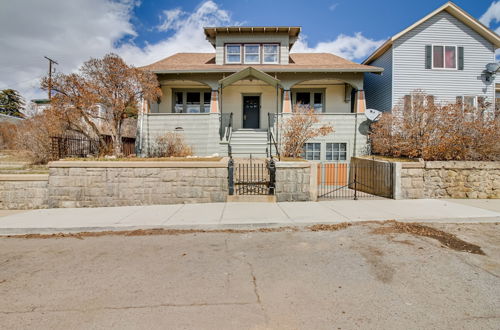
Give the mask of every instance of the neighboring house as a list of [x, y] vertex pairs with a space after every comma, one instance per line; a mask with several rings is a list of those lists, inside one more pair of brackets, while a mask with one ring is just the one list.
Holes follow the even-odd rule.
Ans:
[[420, 90], [432, 96], [435, 102], [451, 103], [460, 102], [467, 105], [476, 105], [482, 100], [495, 104], [495, 85], [493, 80], [489, 78], [485, 70], [488, 63], [495, 62], [495, 50], [500, 47], [500, 37], [452, 2], [448, 2], [406, 29], [390, 38], [362, 63], [366, 65], [372, 65], [384, 68], [384, 73], [380, 75], [369, 74], [365, 75], [366, 107], [388, 112], [397, 105], [407, 107], [411, 105], [411, 95], [413, 91]]
[[179, 53], [144, 67], [156, 73], [164, 96], [156, 103], [146, 105], [139, 118], [138, 150], [143, 155], [147, 155], [154, 146], [155, 138], [170, 131], [182, 132], [186, 140], [196, 155], [227, 154], [229, 144], [234, 157], [243, 156], [265, 157], [270, 140], [280, 138], [279, 125], [286, 116], [290, 115], [295, 103], [306, 104], [315, 108], [322, 123], [331, 123], [335, 131], [328, 136], [313, 140], [306, 146], [306, 159], [329, 161], [348, 161], [351, 156], [367, 152], [367, 138], [362, 128], [366, 119], [363, 86], [365, 73], [382, 73], [382, 68], [354, 63], [329, 53], [289, 53], [299, 35], [301, 27], [285, 27], [208, 27], [203, 30], [207, 39], [214, 47], [214, 53]]

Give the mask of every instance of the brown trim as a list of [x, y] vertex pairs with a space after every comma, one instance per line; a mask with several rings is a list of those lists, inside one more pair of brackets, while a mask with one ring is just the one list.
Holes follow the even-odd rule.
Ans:
[[[226, 65], [250, 65], [248, 66], [255, 65], [286, 65], [283, 63], [281, 63], [281, 43], [275, 42], [264, 42], [266, 43], [258, 42], [254, 42], [236, 43], [233, 42], [229, 43], [224, 43], [223, 48], [223, 64]], [[263, 45], [278, 45], [278, 63], [265, 63], [263, 60]], [[259, 45], [259, 63], [245, 63], [244, 54], [244, 45]], [[239, 63], [227, 63], [226, 58], [227, 60], [226, 45], [240, 45], [240, 59], [241, 59]]]

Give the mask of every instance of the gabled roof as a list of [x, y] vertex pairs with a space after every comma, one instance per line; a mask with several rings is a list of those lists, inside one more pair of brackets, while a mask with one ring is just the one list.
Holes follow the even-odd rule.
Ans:
[[[254, 68], [264, 72], [370, 72], [379, 73], [383, 71], [382, 68], [355, 63], [330, 53], [291, 53], [289, 59], [289, 64], [280, 64], [250, 65]], [[237, 72], [250, 66], [243, 64], [231, 64], [219, 65], [215, 64], [215, 53], [178, 53], [149, 65], [141, 67], [159, 74], [164, 73], [191, 73], [195, 72], [199, 73], [216, 72]]]
[[451, 1], [446, 3], [423, 18], [407, 28], [390, 38], [383, 44], [362, 63], [365, 64], [369, 64], [386, 52], [392, 45], [395, 41], [407, 33], [428, 20], [443, 11], [445, 11], [472, 29], [484, 38], [492, 43], [496, 48], [500, 48], [500, 36], [473, 17], [464, 10], [452, 2]]
[[260, 70], [256, 69], [252, 67], [248, 67], [238, 72], [232, 74], [227, 77], [220, 80], [219, 82], [222, 88], [226, 87], [240, 80], [244, 79], [248, 77], [253, 77], [263, 81], [274, 87], [278, 86], [281, 81]]

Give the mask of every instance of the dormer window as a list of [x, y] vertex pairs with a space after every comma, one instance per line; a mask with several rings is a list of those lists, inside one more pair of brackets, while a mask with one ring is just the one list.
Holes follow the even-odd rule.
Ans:
[[279, 64], [279, 44], [266, 44], [255, 43], [251, 44], [225, 44], [225, 64]]
[[226, 45], [226, 63], [231, 64], [237, 64], [241, 63], [241, 45], [236, 44], [232, 44], [230, 45]]
[[259, 64], [260, 62], [260, 45], [258, 44], [245, 44], [244, 47], [244, 63], [247, 64]]
[[279, 53], [279, 49], [277, 44], [264, 44], [263, 47], [263, 63], [268, 64], [275, 64], [279, 63], [278, 59]]

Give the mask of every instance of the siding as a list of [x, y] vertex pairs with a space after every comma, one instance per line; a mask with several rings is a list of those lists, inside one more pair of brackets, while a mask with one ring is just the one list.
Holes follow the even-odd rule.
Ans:
[[[494, 84], [486, 84], [482, 79], [481, 74], [486, 64], [494, 61], [494, 46], [474, 31], [446, 12], [441, 12], [420, 25], [394, 42], [393, 49], [394, 70], [393, 75], [393, 105], [398, 104], [403, 96], [417, 89], [421, 89], [435, 96], [437, 101], [446, 102], [455, 102], [456, 95], [466, 95], [485, 96], [489, 102], [493, 102], [495, 97]], [[433, 70], [425, 69], [425, 45], [440, 44], [464, 46], [464, 70]]]
[[392, 77], [393, 73], [392, 64], [393, 51], [392, 53], [392, 47], [383, 54], [383, 55], [370, 64], [371, 65], [384, 68], [384, 72], [380, 75], [369, 73], [365, 74], [364, 82], [365, 96], [367, 107], [383, 111], [390, 111], [392, 108]]
[[208, 156], [219, 152], [219, 114], [166, 114], [159, 113], [155, 114], [145, 114], [143, 120], [143, 133], [140, 137], [143, 146], [141, 154], [147, 156], [149, 147], [153, 147], [157, 137], [169, 132], [175, 132], [177, 127], [182, 127], [182, 133], [186, 142], [192, 149], [194, 155], [203, 156]]
[[258, 33], [250, 34], [227, 34], [219, 33], [216, 38], [216, 64], [224, 64], [224, 44], [227, 43], [280, 43], [280, 64], [289, 64], [289, 37], [287, 33], [279, 34], [262, 34]]

